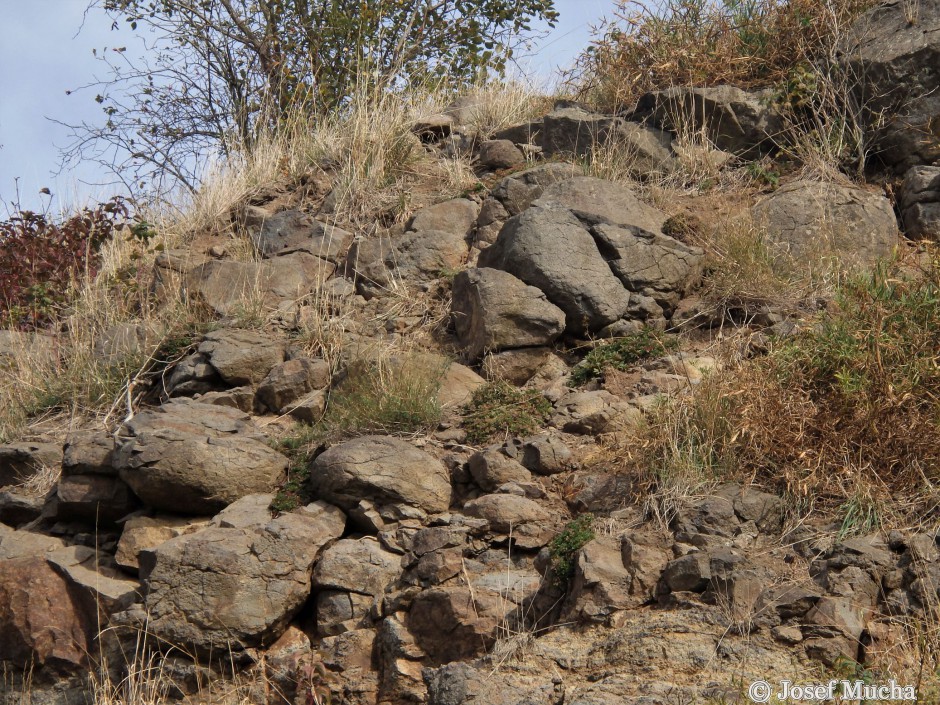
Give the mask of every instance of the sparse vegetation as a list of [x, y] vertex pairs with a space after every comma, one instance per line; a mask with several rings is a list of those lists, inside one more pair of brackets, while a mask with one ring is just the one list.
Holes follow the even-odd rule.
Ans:
[[560, 588], [566, 586], [574, 571], [576, 554], [584, 545], [595, 538], [595, 532], [593, 528], [594, 517], [591, 513], [586, 513], [569, 522], [557, 536], [549, 543], [550, 565], [553, 579]]
[[644, 328], [640, 332], [597, 345], [587, 355], [572, 371], [569, 382], [570, 386], [580, 386], [593, 379], [602, 377], [606, 369], [627, 370], [640, 362], [662, 356], [679, 347], [675, 337], [658, 333], [650, 328]]
[[537, 389], [517, 388], [504, 381], [494, 381], [486, 384], [475, 390], [471, 400], [464, 409], [463, 421], [468, 441], [475, 444], [483, 444], [493, 439], [514, 436], [523, 436], [534, 431], [549, 418], [552, 407], [550, 403]]
[[[714, 478], [756, 477], [759, 482], [798, 497], [812, 496], [819, 504], [842, 505], [847, 527], [876, 523], [879, 498], [891, 496], [912, 508], [932, 506], [940, 464], [940, 453], [934, 441], [940, 420], [940, 368], [936, 363], [940, 342], [940, 262], [935, 254], [917, 273], [890, 265], [847, 279], [839, 290], [836, 310], [823, 316], [816, 326], [777, 346], [770, 355], [703, 383], [689, 400], [674, 400], [654, 419], [643, 451], [635, 459], [637, 469], [656, 468], [686, 476], [704, 473]], [[655, 476], [650, 483], [652, 492], [662, 488]]]
[[405, 353], [399, 356], [356, 360], [348, 365], [345, 377], [331, 395], [321, 426], [324, 433], [338, 436], [371, 433], [405, 434], [427, 432], [433, 429], [440, 420], [441, 410], [438, 394], [448, 360], [431, 356]]

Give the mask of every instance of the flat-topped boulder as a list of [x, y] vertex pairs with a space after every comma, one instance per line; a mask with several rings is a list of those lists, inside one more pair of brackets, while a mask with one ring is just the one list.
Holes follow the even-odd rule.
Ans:
[[122, 428], [122, 440], [114, 461], [121, 478], [146, 505], [175, 514], [209, 514], [248, 494], [272, 491], [282, 478], [288, 464], [287, 458], [273, 450], [262, 440], [263, 436], [247, 415], [235, 409], [186, 401], [169, 403], [157, 409], [139, 414]]

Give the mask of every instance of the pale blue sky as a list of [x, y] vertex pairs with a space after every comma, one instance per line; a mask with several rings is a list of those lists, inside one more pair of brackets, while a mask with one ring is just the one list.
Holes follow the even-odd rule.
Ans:
[[[58, 163], [58, 147], [68, 142], [68, 131], [47, 118], [69, 122], [100, 121], [100, 107], [93, 101], [95, 91], [80, 92], [69, 96], [65, 92], [94, 81], [96, 73], [103, 73], [103, 65], [92, 56], [93, 47], [100, 52], [105, 47], [126, 46], [133, 52], [135, 44], [128, 29], [112, 32], [107, 18], [101, 13], [91, 13], [82, 23], [87, 0], [0, 0], [0, 173], [0, 219], [7, 215], [6, 207], [16, 199], [15, 179], [19, 178], [19, 199], [23, 207], [41, 211], [51, 200], [38, 191], [47, 186], [54, 194], [53, 211], [107, 197], [107, 189], [90, 185], [103, 178], [95, 165], [87, 165], [57, 177], [53, 175]], [[613, 0], [555, 0], [560, 16], [558, 27], [538, 45], [535, 55], [522, 61], [544, 77], [568, 66], [589, 41], [591, 27], [613, 8]]]

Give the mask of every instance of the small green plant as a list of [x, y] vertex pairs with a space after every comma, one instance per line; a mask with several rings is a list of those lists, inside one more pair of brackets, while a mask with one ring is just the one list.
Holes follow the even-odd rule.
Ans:
[[316, 442], [316, 434], [314, 428], [306, 425], [298, 425], [295, 433], [276, 440], [271, 445], [290, 459], [287, 476], [284, 482], [277, 490], [270, 506], [273, 511], [280, 513], [290, 512], [313, 501], [309, 486], [311, 451]]
[[602, 377], [605, 370], [610, 368], [623, 371], [642, 361], [659, 357], [677, 348], [677, 342], [674, 337], [659, 335], [651, 329], [645, 328], [639, 332], [595, 347], [573, 370], [569, 382], [572, 387], [580, 386], [593, 379]]
[[481, 386], [474, 392], [471, 400], [464, 409], [463, 419], [468, 441], [475, 444], [483, 444], [494, 438], [501, 437], [527, 435], [535, 430], [548, 419], [552, 409], [551, 403], [537, 390], [517, 388], [504, 381], [494, 381]]
[[560, 587], [566, 586], [574, 571], [576, 553], [586, 544], [595, 538], [593, 527], [594, 515], [589, 513], [581, 515], [567, 524], [564, 528], [549, 544], [550, 564], [553, 579], [556, 585]]
[[757, 182], [770, 189], [775, 190], [780, 186], [780, 173], [773, 168], [759, 161], [747, 163], [747, 173]]

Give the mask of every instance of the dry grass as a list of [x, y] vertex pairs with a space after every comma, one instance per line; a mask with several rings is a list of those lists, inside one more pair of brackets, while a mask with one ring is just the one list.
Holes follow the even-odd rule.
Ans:
[[940, 261], [936, 257], [917, 274], [908, 276], [898, 268], [883, 268], [870, 275], [849, 278], [840, 288], [837, 311], [823, 316], [817, 325], [796, 338], [777, 345], [767, 357], [747, 362], [732, 371], [706, 378], [690, 397], [673, 401], [654, 411], [641, 445], [628, 453], [627, 465], [636, 472], [654, 501], [663, 502], [717, 480], [753, 481], [796, 498], [811, 498], [818, 507], [842, 511], [849, 531], [856, 525], [873, 529], [889, 506], [895, 521], [906, 516], [910, 521], [928, 516], [938, 502], [937, 484], [940, 479], [940, 450], [935, 442], [940, 421], [940, 368], [936, 362], [940, 343]]
[[795, 65], [827, 51], [834, 44], [834, 33], [850, 19], [874, 4], [873, 0], [750, 0], [736, 3], [705, 0], [661, 0], [641, 3], [634, 0], [617, 0], [613, 20], [603, 25], [588, 52], [583, 55], [572, 78], [584, 96], [608, 110], [629, 109], [644, 92], [677, 85], [692, 86], [730, 84], [745, 88], [764, 87], [785, 81]]

